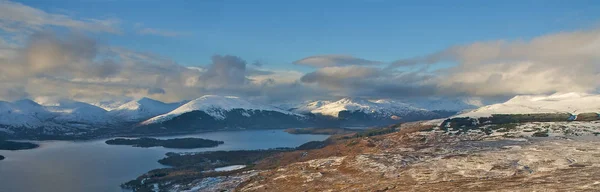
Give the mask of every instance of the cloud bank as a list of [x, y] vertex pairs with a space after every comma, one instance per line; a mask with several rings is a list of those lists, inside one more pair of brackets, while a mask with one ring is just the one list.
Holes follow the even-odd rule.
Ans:
[[[492, 98], [526, 94], [545, 94], [557, 92], [599, 92], [600, 85], [600, 29], [593, 29], [549, 34], [526, 40], [502, 40], [475, 42], [459, 45], [453, 45], [433, 53], [398, 60], [388, 63], [345, 55], [316, 55], [300, 59], [291, 64], [313, 67], [312, 71], [276, 70], [266, 69], [261, 62], [248, 62], [242, 58], [231, 55], [214, 55], [209, 63], [198, 63], [193, 66], [183, 66], [169, 58], [153, 53], [142, 52], [108, 45], [89, 37], [97, 33], [116, 34], [122, 33], [118, 26], [119, 19], [76, 18], [68, 15], [50, 13], [14, 2], [0, 1], [0, 30], [6, 34], [0, 37], [0, 100], [12, 100], [24, 98], [49, 97], [68, 98], [86, 101], [94, 101], [150, 97], [168, 102], [191, 99], [209, 94], [232, 95], [271, 102], [313, 99], [331, 99], [339, 97], [389, 98], [436, 97], [460, 97], [467, 96]], [[178, 32], [133, 26], [136, 33], [165, 36], [180, 36]], [[54, 28], [67, 28], [66, 32], [53, 32]], [[292, 65], [287, 62], [280, 65]]]
[[541, 94], [557, 92], [596, 92], [600, 86], [600, 51], [600, 29], [587, 30], [570, 32], [564, 32], [537, 37], [527, 41], [523, 40], [509, 41], [505, 40], [478, 42], [450, 47], [444, 50], [427, 55], [410, 59], [399, 60], [391, 64], [391, 67], [406, 65], [429, 65], [441, 62], [454, 62], [456, 66], [436, 71], [438, 77], [435, 83], [441, 91], [483, 96], [527, 94]]
[[[234, 95], [266, 100], [292, 99], [302, 97], [306, 94], [311, 94], [311, 90], [304, 90], [298, 80], [302, 74], [291, 71], [272, 71], [248, 65], [246, 61], [236, 56], [224, 55], [214, 55], [209, 63], [200, 67], [184, 67], [169, 59], [155, 54], [138, 52], [122, 48], [106, 46], [84, 35], [72, 34], [61, 35], [48, 31], [32, 33], [24, 47], [6, 48], [11, 53], [4, 57], [0, 57], [0, 69], [0, 100], [11, 100], [44, 96], [51, 97], [68, 98], [87, 101], [98, 101], [119, 98], [136, 98], [146, 96], [166, 101], [177, 101], [190, 99], [209, 94]], [[302, 93], [294, 92], [290, 94], [282, 90], [302, 90]]]
[[374, 65], [381, 64], [382, 62], [364, 59], [346, 55], [315, 55], [317, 56], [312, 56], [304, 58], [294, 62], [293, 63], [298, 65], [302, 65], [320, 68], [321, 67], [343, 66], [364, 65]]

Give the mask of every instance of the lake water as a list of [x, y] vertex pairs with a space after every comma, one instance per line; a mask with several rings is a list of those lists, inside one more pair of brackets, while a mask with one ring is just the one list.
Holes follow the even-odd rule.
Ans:
[[163, 167], [156, 161], [166, 156], [166, 152], [193, 152], [223, 150], [261, 149], [280, 147], [295, 147], [309, 141], [323, 140], [329, 137], [324, 135], [293, 135], [280, 130], [250, 130], [244, 131], [214, 132], [175, 136], [155, 137], [159, 138], [170, 138], [193, 137], [224, 141], [226, 143], [213, 148], [187, 149], [168, 149], [160, 147], [150, 148], [140, 148], [128, 146], [122, 146], [108, 145], [104, 143], [107, 139], [81, 142], [65, 141], [48, 141], [38, 142], [42, 146], [36, 149], [19, 151], [6, 151], [0, 150], [0, 155], [6, 156], [5, 160], [0, 161], [0, 192], [44, 192], [48, 191], [73, 192], [99, 192], [122, 191], [119, 185], [145, 173], [150, 170]]

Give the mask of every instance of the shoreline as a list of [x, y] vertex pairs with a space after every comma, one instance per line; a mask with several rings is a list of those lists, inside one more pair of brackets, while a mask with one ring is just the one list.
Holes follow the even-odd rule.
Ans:
[[[104, 134], [100, 134], [96, 136], [85, 136], [73, 138], [67, 138], [59, 139], [61, 138], [49, 139], [30, 138], [24, 137], [9, 138], [5, 140], [16, 141], [91, 141], [122, 137], [125, 138], [130, 138], [153, 137], [176, 136], [182, 136], [195, 134], [217, 132], [234, 132], [241, 131], [264, 130], [280, 130], [291, 129], [289, 128], [270, 128], [248, 129], [244, 129], [238, 128], [236, 129], [229, 129], [207, 130], [181, 131], [175, 132], [150, 133], [126, 133]], [[59, 137], [59, 135], [44, 135], [44, 137]]]

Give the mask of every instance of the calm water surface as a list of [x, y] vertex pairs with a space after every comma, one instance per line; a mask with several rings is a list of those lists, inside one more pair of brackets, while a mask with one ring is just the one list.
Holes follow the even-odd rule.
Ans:
[[130, 180], [150, 170], [163, 167], [156, 161], [166, 156], [166, 152], [192, 152], [222, 150], [263, 149], [279, 147], [295, 147], [309, 141], [323, 140], [329, 137], [324, 135], [294, 135], [278, 130], [253, 130], [249, 131], [237, 131], [204, 133], [179, 136], [166, 136], [157, 138], [168, 138], [195, 137], [222, 141], [226, 143], [213, 148], [189, 149], [168, 149], [160, 147], [150, 148], [139, 148], [128, 146], [122, 146], [108, 145], [103, 143], [108, 139], [82, 142], [62, 141], [50, 141], [38, 142], [42, 146], [36, 149], [19, 151], [0, 151], [0, 155], [6, 156], [5, 160], [0, 161], [0, 192], [40, 192], [44, 191], [79, 192], [99, 192], [122, 191], [119, 186], [122, 183]]

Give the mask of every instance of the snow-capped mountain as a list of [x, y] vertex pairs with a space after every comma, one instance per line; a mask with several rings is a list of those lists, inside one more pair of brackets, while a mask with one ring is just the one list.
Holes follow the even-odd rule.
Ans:
[[34, 128], [39, 127], [44, 125], [44, 122], [53, 117], [53, 114], [45, 109], [44, 107], [30, 100], [18, 100], [20, 101], [12, 102], [0, 101], [0, 127], [17, 127]]
[[87, 103], [71, 100], [66, 99], [62, 99], [56, 102], [42, 103], [48, 111], [52, 112], [57, 115], [54, 119], [54, 121], [63, 123], [76, 124], [101, 125], [114, 124], [115, 120], [108, 115], [107, 111], [101, 108]]
[[33, 100], [23, 100], [12, 102], [0, 102], [0, 129], [11, 131], [22, 131], [32, 135], [32, 132], [21, 128], [40, 128], [43, 134], [54, 134], [84, 132], [101, 128], [133, 128], [125, 130], [141, 133], [146, 132], [161, 132], [195, 130], [214, 130], [232, 128], [279, 128], [302, 127], [359, 126], [369, 126], [384, 125], [401, 121], [411, 121], [447, 117], [451, 114], [419, 108], [406, 103], [392, 100], [370, 100], [345, 98], [334, 102], [326, 101], [308, 101], [294, 104], [290, 103], [283, 109], [268, 105], [248, 101], [238, 97], [207, 95], [184, 103], [165, 103], [147, 98], [142, 98], [128, 102], [112, 110], [108, 111], [96, 105], [78, 101], [48, 97], [40, 97]]
[[206, 95], [191, 101], [183, 105], [168, 113], [154, 117], [143, 122], [141, 124], [145, 125], [164, 122], [187, 113], [197, 111], [201, 111], [207, 114], [217, 120], [224, 120], [228, 118], [227, 113], [234, 110], [242, 110], [242, 116], [250, 117], [256, 113], [259, 113], [265, 111], [282, 114], [283, 115], [302, 117], [303, 116], [289, 111], [282, 110], [271, 106], [252, 103], [238, 97], [226, 96]]
[[456, 116], [458, 117], [487, 117], [493, 114], [528, 114], [551, 113], [569, 113], [573, 114], [588, 113], [600, 113], [600, 95], [581, 93], [556, 93], [558, 94], [546, 95], [530, 95], [516, 96], [509, 100], [503, 103], [496, 104], [485, 106]]
[[315, 101], [308, 101], [297, 104], [294, 105], [287, 108], [286, 110], [302, 114], [311, 113], [311, 111], [312, 111], [319, 108], [323, 106], [331, 103], [331, 101], [319, 100]]
[[410, 106], [409, 104], [399, 102], [391, 100], [376, 100], [372, 101], [363, 99], [359, 99], [343, 98], [343, 99], [324, 105], [313, 110], [311, 110], [311, 113], [334, 117], [339, 117], [340, 113], [344, 111], [351, 112], [360, 112], [384, 118], [393, 118], [394, 116], [399, 117], [404, 116], [408, 114], [415, 113], [430, 113], [427, 110]]
[[144, 97], [140, 99], [134, 100], [124, 104], [115, 109], [109, 111], [110, 115], [124, 121], [131, 122], [141, 121], [146, 120], [155, 116], [167, 113], [175, 109], [181, 105], [181, 103], [163, 103], [163, 102]]
[[114, 110], [127, 103], [131, 101], [129, 100], [126, 100], [122, 101], [107, 101], [91, 102], [89, 103], [95, 106], [99, 107], [107, 111], [109, 111]]

